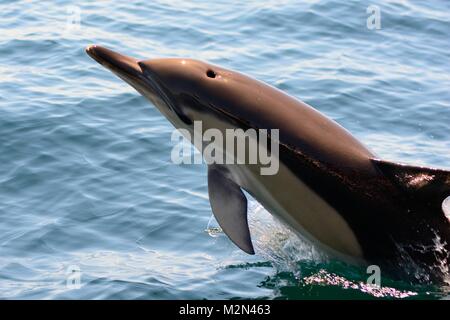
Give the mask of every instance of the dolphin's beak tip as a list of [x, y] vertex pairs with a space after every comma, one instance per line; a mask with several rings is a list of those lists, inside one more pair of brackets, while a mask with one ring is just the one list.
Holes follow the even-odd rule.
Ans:
[[91, 44], [87, 46], [86, 46], [85, 50], [88, 54], [91, 50], [94, 50], [96, 46], [95, 44]]
[[137, 76], [141, 75], [142, 73], [141, 67], [138, 64], [138, 60], [134, 58], [123, 55], [104, 47], [98, 45], [92, 44], [86, 47], [85, 50], [88, 55], [100, 64], [111, 70], [130, 75]]
[[91, 55], [95, 53], [97, 49], [101, 48], [101, 47], [95, 44], [91, 44], [87, 46], [86, 46], [85, 50], [87, 54]]
[[85, 49], [85, 51], [89, 56], [93, 57], [93, 54], [97, 46], [94, 44], [90, 44], [92, 45], [88, 45]]

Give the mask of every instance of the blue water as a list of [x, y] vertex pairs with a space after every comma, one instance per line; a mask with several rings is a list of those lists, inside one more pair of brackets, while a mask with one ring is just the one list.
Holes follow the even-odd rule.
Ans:
[[240, 71], [267, 82], [308, 103], [343, 125], [381, 157], [396, 161], [450, 168], [450, 3], [446, 0], [420, 1], [373, 1], [381, 10], [381, 30], [371, 30], [366, 27], [368, 2], [362, 1], [178, 1], [161, 0], [157, 1], [103, 1], [99, 2], [41, 1], [0, 1], [0, 298], [64, 299], [267, 298], [293, 299], [330, 298], [449, 298], [447, 286], [411, 285], [382, 277], [382, 295], [366, 291], [366, 269], [351, 267], [323, 256], [321, 252], [296, 237], [252, 200], [249, 221], [257, 253], [250, 257], [239, 250], [222, 234], [207, 232], [215, 226], [208, 201], [205, 165], [175, 165], [170, 161], [172, 127], [153, 106], [131, 88], [88, 57], [83, 50], [87, 44], [95, 43], [141, 58], [180, 56], [205, 60]]

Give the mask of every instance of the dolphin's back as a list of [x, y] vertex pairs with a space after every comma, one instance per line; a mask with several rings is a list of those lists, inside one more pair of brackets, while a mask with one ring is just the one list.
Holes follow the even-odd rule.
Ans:
[[325, 164], [347, 168], [372, 170], [373, 166], [369, 160], [376, 156], [345, 129], [337, 123], [305, 103], [292, 97], [269, 85], [236, 72], [228, 73], [226, 79], [214, 92], [214, 98], [209, 99], [214, 107], [228, 114], [232, 114], [253, 128], [279, 129], [280, 143], [310, 158]]

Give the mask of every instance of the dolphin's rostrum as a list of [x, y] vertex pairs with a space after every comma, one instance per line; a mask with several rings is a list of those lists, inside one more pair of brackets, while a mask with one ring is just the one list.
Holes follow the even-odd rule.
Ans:
[[195, 60], [176, 58], [140, 60], [121, 55], [106, 48], [94, 45], [85, 49], [90, 56], [128, 83], [152, 102], [175, 127], [193, 131], [193, 121], [202, 121], [204, 130], [215, 128], [221, 130], [258, 128], [279, 129], [279, 172], [274, 175], [261, 176], [256, 165], [208, 165], [208, 187], [212, 210], [222, 229], [235, 244], [247, 253], [254, 253], [247, 221], [247, 200], [242, 190], [247, 191], [267, 209], [304, 237], [330, 253], [347, 260], [380, 265], [382, 271], [395, 275], [405, 275], [418, 280], [442, 280], [447, 276], [450, 262], [450, 222], [444, 214], [443, 202], [450, 194], [450, 171], [400, 164], [379, 159], [345, 129], [310, 106], [268, 85], [237, 72]]

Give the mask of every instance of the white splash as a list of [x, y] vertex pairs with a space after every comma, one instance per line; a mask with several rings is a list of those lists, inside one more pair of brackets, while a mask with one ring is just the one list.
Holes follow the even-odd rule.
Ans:
[[442, 205], [442, 209], [444, 213], [444, 214], [449, 221], [450, 219], [450, 196], [449, 196], [443, 201]]
[[[264, 259], [271, 262], [275, 269], [279, 271], [288, 271], [297, 275], [299, 273], [298, 262], [305, 261], [323, 262], [327, 260], [326, 255], [318, 250], [311, 244], [302, 239], [281, 222], [274, 217], [257, 202], [248, 195], [248, 221], [255, 252]], [[216, 237], [223, 233], [216, 220], [211, 215], [206, 231], [211, 237]]]
[[249, 223], [255, 247], [259, 254], [276, 262], [288, 260], [294, 262], [304, 260], [323, 261], [323, 255], [318, 252], [313, 245], [299, 237], [280, 221], [274, 217], [262, 207], [259, 203], [253, 201], [249, 203]]
[[317, 273], [308, 277], [304, 278], [304, 285], [320, 285], [335, 286], [340, 287], [344, 289], [351, 289], [359, 291], [378, 298], [386, 298], [384, 297], [402, 299], [418, 295], [417, 292], [410, 291], [400, 290], [390, 287], [382, 287], [374, 285], [367, 284], [361, 281], [357, 282], [351, 281], [341, 276], [326, 271], [322, 269]]

